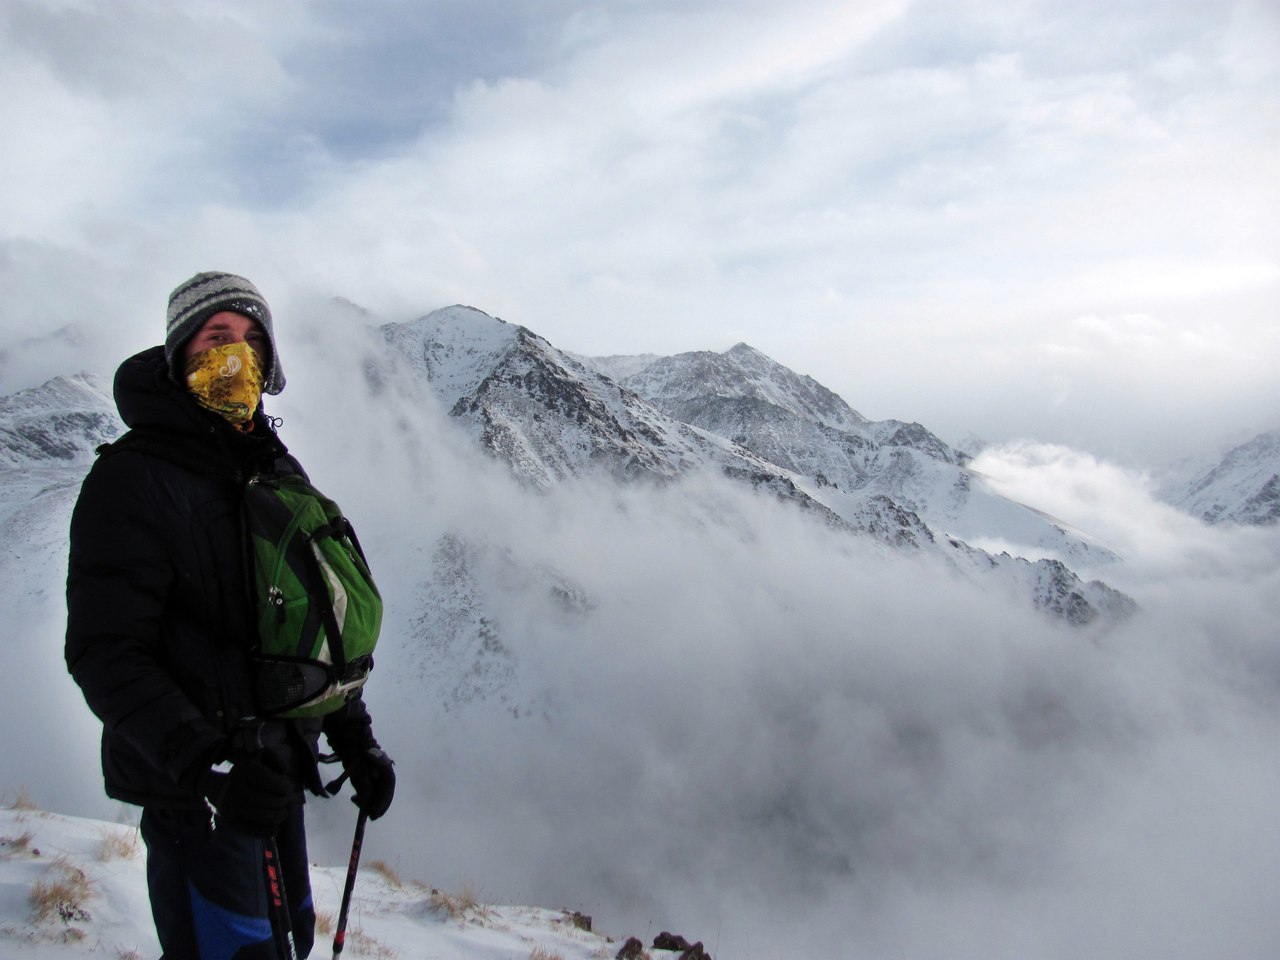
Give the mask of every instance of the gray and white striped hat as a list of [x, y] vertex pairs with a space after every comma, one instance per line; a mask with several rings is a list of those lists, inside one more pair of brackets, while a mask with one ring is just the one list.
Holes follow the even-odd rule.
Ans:
[[173, 380], [183, 384], [182, 358], [183, 347], [196, 333], [208, 318], [222, 311], [239, 313], [257, 322], [263, 329], [269, 342], [270, 352], [264, 377], [263, 391], [274, 396], [282, 391], [286, 381], [279, 359], [269, 306], [260, 291], [248, 279], [226, 272], [202, 272], [175, 288], [169, 297], [165, 343], [165, 355]]

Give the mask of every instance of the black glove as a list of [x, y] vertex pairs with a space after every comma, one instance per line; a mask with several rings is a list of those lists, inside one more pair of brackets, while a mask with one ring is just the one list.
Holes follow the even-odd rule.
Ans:
[[251, 836], [267, 839], [273, 836], [286, 817], [289, 804], [294, 798], [295, 791], [293, 785], [285, 776], [252, 757], [235, 761], [228, 773], [210, 769], [200, 777], [199, 790], [214, 809], [218, 817], [234, 829]]
[[342, 758], [344, 768], [350, 777], [355, 793], [352, 801], [372, 819], [376, 820], [389, 809], [394, 795], [396, 778], [392, 759], [379, 747], [374, 746]]

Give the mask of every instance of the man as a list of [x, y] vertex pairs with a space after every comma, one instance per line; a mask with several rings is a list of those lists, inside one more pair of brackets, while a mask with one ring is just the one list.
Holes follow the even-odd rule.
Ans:
[[323, 796], [317, 742], [322, 731], [353, 782], [356, 803], [375, 820], [390, 806], [395, 786], [394, 768], [373, 737], [370, 717], [359, 695], [323, 718], [256, 720], [250, 652], [257, 635], [241, 510], [245, 480], [265, 468], [302, 473], [261, 408], [261, 393], [278, 394], [285, 385], [268, 304], [253, 283], [230, 273], [201, 273], [172, 291], [165, 342], [124, 361], [115, 377], [115, 400], [130, 434], [99, 458], [85, 480], [71, 521], [66, 657], [69, 669], [103, 726], [102, 759], [106, 793], [141, 807], [151, 905], [164, 958], [277, 958], [281, 926], [268, 901], [267, 859], [278, 855], [297, 954], [305, 958], [315, 937], [302, 809], [304, 787]]

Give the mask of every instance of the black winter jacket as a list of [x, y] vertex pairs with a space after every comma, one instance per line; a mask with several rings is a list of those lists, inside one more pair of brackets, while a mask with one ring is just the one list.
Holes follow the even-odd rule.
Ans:
[[[259, 411], [253, 432], [244, 434], [202, 407], [170, 378], [160, 346], [124, 361], [115, 378], [115, 399], [123, 422], [149, 442], [100, 457], [85, 479], [71, 521], [66, 661], [94, 714], [103, 721], [102, 760], [107, 795], [141, 805], [200, 809], [195, 779], [213, 763], [232, 754], [242, 719], [254, 715], [248, 656], [256, 632], [240, 509], [241, 491], [249, 474], [265, 468], [301, 470]], [[331, 746], [344, 758], [375, 744], [364, 704], [358, 698], [324, 720], [272, 721], [263, 732], [268, 746], [298, 784], [318, 791], [317, 740], [322, 727]]]

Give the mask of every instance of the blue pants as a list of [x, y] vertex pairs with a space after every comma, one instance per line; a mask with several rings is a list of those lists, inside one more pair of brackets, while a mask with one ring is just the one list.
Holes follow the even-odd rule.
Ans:
[[[268, 842], [239, 833], [220, 822], [211, 833], [208, 814], [145, 808], [139, 829], [147, 848], [147, 878], [153, 916], [165, 960], [282, 960], [276, 941], [274, 910], [268, 887]], [[313, 944], [315, 916], [310, 887], [302, 803], [293, 805], [276, 838], [297, 957], [307, 957]]]

